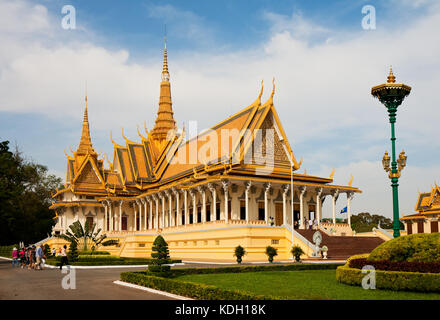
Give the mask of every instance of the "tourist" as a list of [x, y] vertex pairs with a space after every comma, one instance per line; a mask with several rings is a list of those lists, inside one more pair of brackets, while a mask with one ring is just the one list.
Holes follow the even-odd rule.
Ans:
[[45, 257], [43, 249], [43, 244], [42, 244], [36, 248], [35, 254], [36, 260], [35, 269], [38, 270], [43, 270], [43, 260]]
[[33, 245], [30, 252], [30, 268], [34, 269], [35, 268], [36, 260], [36, 249], [35, 245]]
[[21, 248], [21, 250], [19, 252], [20, 264], [21, 268], [24, 268], [26, 260], [25, 262], [25, 248]]
[[312, 230], [313, 228], [313, 221], [311, 218], [309, 221], [309, 230]]
[[275, 225], [274, 224], [274, 219], [271, 215], [269, 218], [270, 227], [271, 226]]
[[318, 230], [318, 221], [315, 217], [314, 224], [315, 231], [316, 230]]
[[31, 248], [29, 247], [27, 247], [25, 253], [25, 264], [28, 268], [29, 269], [30, 269], [30, 265], [31, 253]]
[[55, 247], [53, 247], [51, 252], [53, 257], [57, 256], [56, 255], [56, 251]]
[[18, 257], [18, 251], [16, 247], [14, 247], [12, 251], [12, 267], [14, 267], [16, 263], [17, 267], [19, 266]]
[[68, 265], [67, 253], [66, 252], [67, 247], [65, 244], [61, 252], [61, 257], [60, 270], [61, 270], [63, 265], [65, 264]]
[[304, 229], [307, 229], [308, 223], [307, 217], [306, 219], [305, 217], [303, 222], [304, 224]]

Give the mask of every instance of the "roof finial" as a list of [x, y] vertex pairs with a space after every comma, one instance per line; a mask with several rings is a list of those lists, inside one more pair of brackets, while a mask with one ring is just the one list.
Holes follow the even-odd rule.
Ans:
[[392, 66], [390, 66], [390, 72], [388, 78], [387, 77], [388, 81], [386, 82], [391, 83], [395, 83], [395, 77], [392, 70]]
[[83, 121], [82, 133], [79, 146], [77, 152], [78, 153], [82, 153], [86, 154], [90, 152], [90, 153], [95, 154], [95, 152], [92, 146], [92, 144], [90, 134], [88, 117], [87, 102], [87, 85], [86, 83], [85, 96], [85, 105]]
[[165, 27], [164, 45], [164, 53], [163, 66], [162, 77], [162, 81], [169, 81], [169, 74], [167, 60], [167, 54], [166, 37], [166, 25]]

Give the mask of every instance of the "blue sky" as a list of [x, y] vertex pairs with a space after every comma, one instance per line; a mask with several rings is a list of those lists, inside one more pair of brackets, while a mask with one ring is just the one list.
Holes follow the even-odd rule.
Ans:
[[[391, 207], [389, 181], [379, 164], [384, 152], [389, 149], [389, 126], [384, 108], [370, 96], [371, 86], [384, 82], [391, 63], [398, 80], [413, 86], [413, 90], [398, 113], [398, 150], [404, 148], [408, 156], [408, 165], [401, 179], [401, 205], [403, 213], [412, 213], [418, 191], [428, 191], [435, 180], [440, 181], [440, 155], [438, 98], [434, 93], [440, 82], [440, 44], [435, 40], [440, 23], [440, 6], [433, 0], [342, 1], [242, 1], [116, 1], [0, 0], [0, 139], [15, 142], [28, 157], [49, 167], [50, 171], [65, 177], [65, 156], [63, 150], [76, 149], [79, 141], [84, 103], [84, 87], [87, 80], [92, 141], [96, 150], [105, 152], [112, 158], [111, 130], [115, 140], [122, 144], [121, 127], [130, 139], [137, 140], [136, 125], [152, 127], [157, 109], [163, 49], [164, 24], [167, 28], [168, 52], [175, 117], [180, 127], [183, 121], [197, 120], [199, 130], [209, 127], [250, 104], [257, 96], [261, 79], [265, 84], [264, 100], [270, 93], [272, 76], [276, 79], [275, 104], [297, 158], [304, 158], [303, 166], [309, 174], [327, 176], [336, 167], [335, 184], [346, 184], [353, 173], [354, 184], [365, 192], [353, 201], [353, 211], [369, 211], [391, 216]], [[75, 7], [77, 30], [61, 29], [61, 8], [68, 3]], [[376, 10], [377, 30], [363, 30], [361, 26], [363, 5], [373, 5]], [[343, 208], [345, 199], [337, 205]]]

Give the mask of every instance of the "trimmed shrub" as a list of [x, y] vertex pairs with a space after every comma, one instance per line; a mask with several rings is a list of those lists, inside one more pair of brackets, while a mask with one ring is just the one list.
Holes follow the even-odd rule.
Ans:
[[74, 262], [78, 260], [78, 254], [77, 243], [74, 241], [72, 241], [69, 246], [69, 249], [67, 254], [69, 263], [72, 262]]
[[240, 246], [235, 247], [234, 254], [234, 255], [236, 258], [237, 263], [241, 264], [240, 263], [242, 262], [242, 258], [246, 253], [245, 249], [239, 245]]
[[277, 249], [273, 247], [269, 246], [267, 246], [266, 249], [265, 253], [268, 257], [268, 260], [271, 264], [273, 261], [273, 257], [278, 255]]
[[430, 234], [413, 234], [399, 237], [388, 241], [380, 245], [371, 252], [368, 258], [369, 261], [379, 261], [383, 260], [400, 262], [404, 261], [415, 262], [440, 262], [440, 233], [432, 233]]
[[[407, 291], [430, 292], [440, 292], [440, 274], [411, 272], [387, 271], [377, 270], [375, 271], [376, 277], [376, 289], [387, 289], [397, 291]], [[336, 278], [338, 282], [350, 285], [361, 286], [362, 280], [366, 274], [362, 274], [362, 270], [348, 267], [346, 264], [345, 266], [338, 267], [336, 271]]]
[[440, 273], [440, 263], [436, 262], [410, 262], [406, 261], [400, 262], [381, 260], [377, 261], [370, 261], [365, 258], [361, 258], [359, 259], [354, 259], [350, 260], [349, 265], [350, 268], [362, 269], [363, 266], [368, 265], [372, 265], [376, 270], [393, 271], [413, 272], [428, 273]]
[[158, 276], [163, 277], [168, 277], [170, 274], [170, 266], [164, 266], [170, 259], [169, 254], [168, 245], [164, 238], [160, 235], [156, 237], [153, 243], [151, 257], [152, 255], [152, 263], [148, 266], [148, 270]]
[[294, 256], [296, 261], [299, 262], [300, 262], [300, 258], [304, 253], [304, 252], [301, 247], [297, 246], [293, 246], [291, 250], [292, 255]]

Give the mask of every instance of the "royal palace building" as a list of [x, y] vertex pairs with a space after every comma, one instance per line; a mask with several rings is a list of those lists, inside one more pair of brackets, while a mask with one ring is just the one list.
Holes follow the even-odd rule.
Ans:
[[440, 216], [440, 187], [436, 185], [432, 187], [430, 192], [419, 193], [415, 209], [418, 213], [407, 215], [399, 219], [405, 224], [405, 228], [408, 234], [419, 233], [434, 233], [439, 232]]
[[[138, 127], [138, 141], [131, 141], [122, 134], [126, 145], [120, 145], [113, 141], [113, 161], [106, 165], [92, 146], [86, 96], [81, 138], [77, 150], [66, 156], [66, 186], [54, 194], [52, 208], [56, 213], [56, 224], [53, 229], [54, 234], [64, 233], [74, 221], [94, 223], [111, 239], [119, 240], [118, 245], [108, 248], [112, 253], [127, 256], [140, 256], [149, 255], [154, 237], [161, 233], [169, 244], [171, 256], [188, 259], [223, 260], [232, 259], [232, 249], [239, 244], [246, 248], [248, 261], [262, 259], [266, 245], [273, 245], [279, 249], [279, 257], [287, 259], [293, 241], [310, 253], [312, 245], [299, 231], [308, 228], [311, 219], [315, 228], [327, 233], [340, 236], [352, 236], [350, 225], [350, 203], [354, 195], [361, 192], [357, 187], [332, 185], [334, 172], [327, 178], [298, 173], [302, 161], [297, 161], [289, 143], [274, 105], [275, 83], [268, 101], [262, 102], [263, 84], [255, 102], [194, 137], [186, 139], [185, 128], [178, 129], [174, 117], [166, 45], [165, 41], [164, 57], [158, 110], [153, 130], [141, 132]], [[336, 223], [336, 201], [342, 199], [347, 208], [348, 224]], [[332, 203], [332, 222], [322, 222], [322, 206], [325, 198]]]

